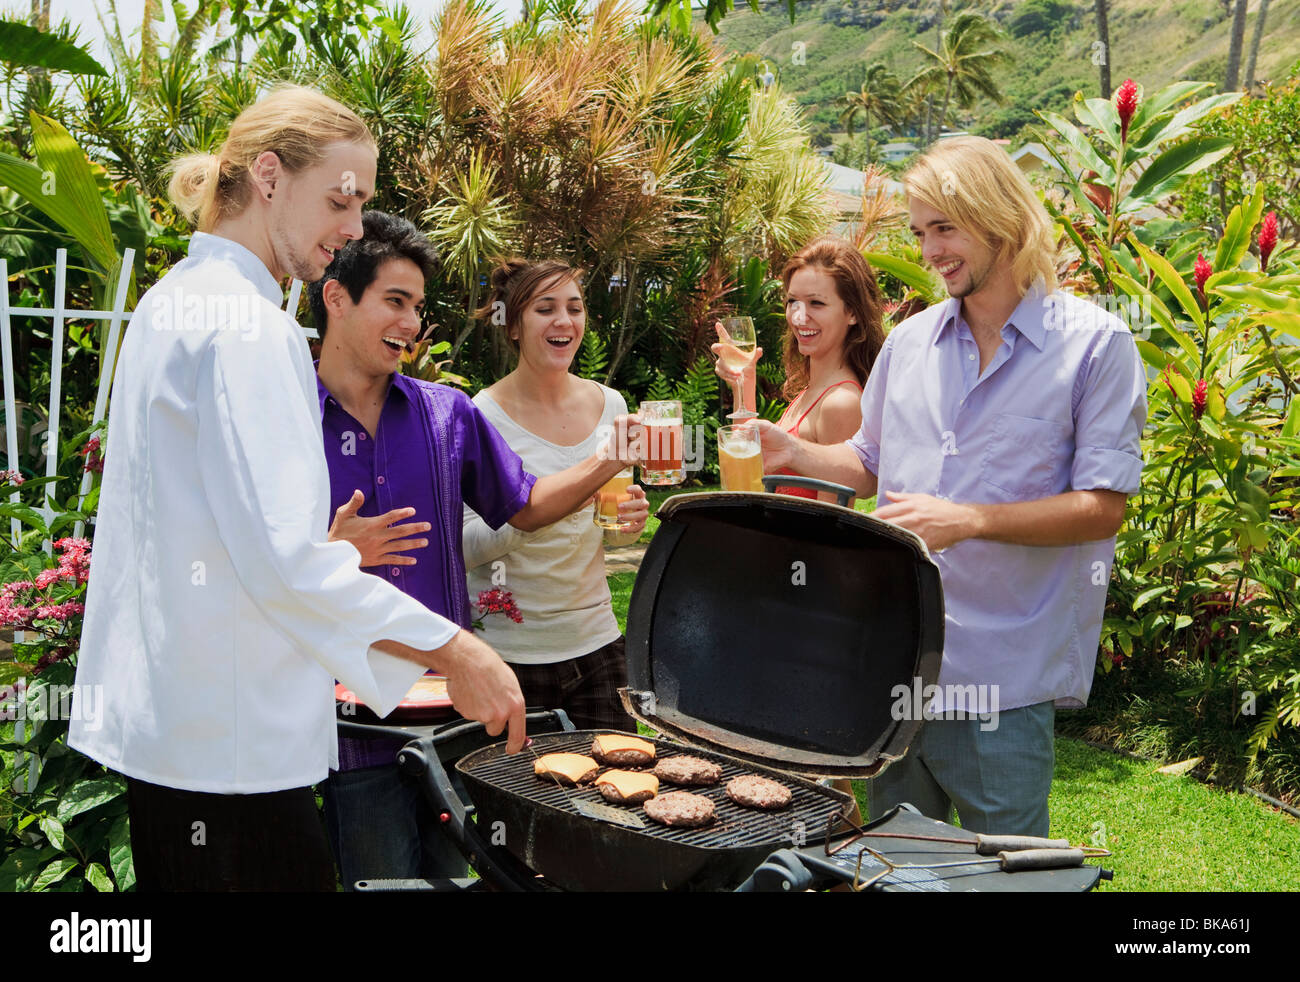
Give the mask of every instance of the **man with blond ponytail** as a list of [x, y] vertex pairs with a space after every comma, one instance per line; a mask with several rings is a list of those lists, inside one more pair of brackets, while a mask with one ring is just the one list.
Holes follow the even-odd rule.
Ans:
[[523, 702], [514, 674], [487, 645], [383, 580], [360, 571], [358, 550], [346, 542], [326, 542], [330, 500], [315, 374], [303, 331], [282, 308], [285, 277], [317, 281], [342, 245], [362, 235], [361, 206], [374, 193], [376, 146], [364, 124], [349, 109], [309, 89], [285, 86], [240, 113], [218, 155], [183, 158], [175, 165], [170, 189], [177, 208], [199, 224], [186, 257], [140, 299], [117, 364], [78, 675], [78, 692], [92, 685], [103, 701], [97, 729], [75, 714], [69, 744], [127, 776], [134, 867], [141, 890], [334, 890], [335, 873], [311, 789], [337, 760], [332, 681], [339, 678], [382, 716], [392, 710], [426, 667], [447, 674], [454, 705], [496, 735], [506, 729], [512, 753], [524, 745]]
[[762, 423], [766, 469], [780, 466], [854, 486], [863, 497], [879, 493], [877, 516], [916, 533], [927, 545], [941, 572], [947, 616], [938, 689], [896, 694], [896, 719], [919, 710], [926, 721], [905, 756], [869, 783], [872, 817], [907, 801], [929, 816], [949, 821], [954, 805], [964, 828], [977, 832], [1047, 835], [1055, 707], [1082, 707], [1090, 689], [1117, 530], [1123, 519], [1127, 495], [1138, 490], [1142, 463], [1139, 440], [1146, 413], [1144, 372], [1128, 327], [1102, 309], [1055, 288], [1053, 223], [1026, 180], [1003, 150], [986, 139], [970, 137], [942, 140], [905, 175], [911, 227], [926, 261], [943, 277], [950, 299], [904, 321], [888, 335], [863, 393], [863, 426], [855, 438], [832, 447], [805, 443]]

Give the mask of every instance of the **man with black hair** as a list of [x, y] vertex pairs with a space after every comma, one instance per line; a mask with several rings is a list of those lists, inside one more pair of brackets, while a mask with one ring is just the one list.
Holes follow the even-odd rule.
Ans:
[[[329, 537], [349, 541], [362, 553], [361, 566], [468, 629], [472, 621], [461, 545], [462, 511], [467, 503], [495, 529], [507, 522], [521, 531], [535, 531], [583, 507], [606, 480], [619, 470], [636, 435], [635, 416], [616, 421], [617, 453], [600, 453], [562, 472], [538, 479], [524, 471], [521, 461], [462, 391], [400, 375], [401, 356], [420, 335], [426, 278], [438, 258], [427, 238], [405, 219], [374, 211], [363, 214], [363, 238], [341, 248], [321, 280], [309, 286], [309, 303], [322, 343], [317, 370], [322, 426], [335, 518]], [[417, 784], [400, 773], [394, 758], [403, 742], [339, 740], [339, 768], [322, 787], [328, 829], [346, 889], [362, 878], [409, 878], [465, 875], [465, 862], [444, 837]], [[624, 522], [639, 530], [649, 512], [643, 494], [619, 508]]]

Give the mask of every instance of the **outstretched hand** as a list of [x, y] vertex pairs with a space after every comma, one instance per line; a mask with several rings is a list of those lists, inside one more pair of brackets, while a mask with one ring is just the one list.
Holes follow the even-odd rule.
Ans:
[[427, 532], [432, 528], [427, 521], [397, 525], [393, 523], [415, 515], [415, 508], [395, 509], [376, 517], [361, 517], [357, 513], [365, 501], [364, 494], [358, 489], [349, 500], [337, 509], [328, 534], [328, 541], [348, 541], [361, 553], [360, 566], [392, 565], [407, 566], [416, 565], [417, 559], [400, 553], [426, 547], [429, 540], [422, 538], [405, 538]]
[[714, 324], [719, 340], [711, 345], [710, 349], [717, 360], [715, 364], [715, 372], [720, 378], [729, 383], [736, 382], [748, 377], [753, 378], [756, 373], [756, 364], [764, 352], [761, 347], [756, 347], [745, 369], [741, 372], [730, 371], [724, 364], [721, 358], [723, 350], [731, 347], [731, 338], [724, 325], [719, 321]]

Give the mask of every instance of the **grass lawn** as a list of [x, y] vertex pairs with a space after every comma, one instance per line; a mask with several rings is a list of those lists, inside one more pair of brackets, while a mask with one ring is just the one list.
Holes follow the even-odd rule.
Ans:
[[[1158, 764], [1119, 756], [1067, 737], [1056, 738], [1056, 765], [1050, 804], [1053, 836], [1069, 838], [1073, 843], [1103, 844], [1115, 854], [1101, 864], [1115, 871], [1114, 882], [1100, 884], [1100, 889], [1127, 891], [1283, 891], [1300, 889], [1300, 822], [1249, 796], [1212, 788], [1188, 776], [1170, 776], [1156, 773]], [[636, 574], [628, 572], [609, 577], [615, 612], [622, 630]], [[666, 493], [651, 493], [651, 514]], [[863, 782], [856, 782], [859, 800], [863, 798]]]

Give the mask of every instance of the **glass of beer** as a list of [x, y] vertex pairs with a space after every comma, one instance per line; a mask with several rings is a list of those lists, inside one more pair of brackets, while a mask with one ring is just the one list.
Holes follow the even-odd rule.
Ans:
[[680, 484], [685, 478], [683, 463], [683, 419], [681, 402], [676, 400], [640, 402], [637, 412], [644, 428], [645, 452], [641, 462], [642, 472], [642, 484], [664, 486]]
[[762, 479], [763, 467], [759, 430], [754, 424], [748, 423], [720, 427], [717, 432], [722, 489], [726, 491], [763, 491]]
[[619, 503], [632, 499], [629, 490], [634, 478], [634, 468], [630, 466], [625, 468], [604, 484], [597, 493], [595, 510], [593, 514], [594, 524], [604, 529], [618, 529], [621, 525], [618, 510]]

